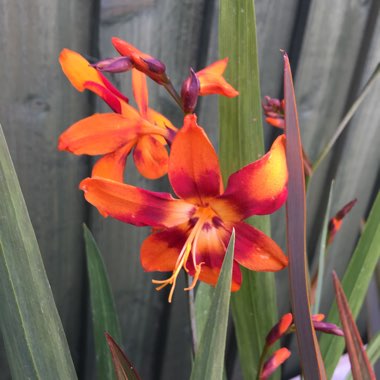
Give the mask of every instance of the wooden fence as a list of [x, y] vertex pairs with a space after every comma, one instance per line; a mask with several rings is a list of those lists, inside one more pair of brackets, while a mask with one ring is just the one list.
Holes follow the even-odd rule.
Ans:
[[[91, 159], [56, 151], [58, 135], [75, 121], [105, 108], [88, 94], [77, 93], [61, 72], [58, 62], [60, 49], [67, 47], [90, 57], [106, 57], [114, 55], [110, 39], [113, 35], [123, 38], [166, 63], [169, 75], [178, 89], [190, 66], [199, 69], [217, 58], [218, 1], [209, 0], [105, 0], [101, 3], [91, 0], [0, 0], [0, 120], [6, 136], [41, 249], [49, 279], [68, 339], [79, 378], [94, 379], [94, 351], [92, 343], [88, 290], [82, 234], [82, 222], [87, 223], [99, 243], [109, 272], [123, 331], [124, 347], [144, 379], [186, 379], [190, 371], [189, 332], [186, 299], [179, 290], [172, 305], [168, 305], [166, 292], [155, 292], [151, 283], [153, 275], [144, 273], [139, 265], [139, 246], [149, 229], [131, 227], [102, 217], [84, 202], [78, 183], [90, 173]], [[313, 161], [332, 135], [339, 122], [380, 60], [380, 2], [376, 0], [256, 0], [256, 6], [262, 88], [262, 94], [280, 98], [282, 89], [282, 59], [279, 49], [288, 50], [293, 67], [304, 147]], [[378, 190], [380, 154], [380, 84], [378, 82], [313, 180], [313, 190], [310, 195], [314, 207], [309, 210], [309, 249], [311, 254], [316, 247], [320, 221], [326, 202], [326, 195], [332, 178], [336, 178], [333, 212], [355, 197], [359, 199], [330, 253], [329, 270], [334, 267], [340, 274], [344, 270], [359, 232], [361, 219], [366, 217], [371, 201]], [[171, 119], [175, 125], [181, 126], [181, 115], [161, 88], [150, 86], [150, 104]], [[199, 108], [200, 122], [217, 144], [217, 99], [209, 97], [202, 100]], [[142, 179], [130, 164], [127, 169], [127, 182], [147, 188], [153, 187], [151, 181]], [[282, 242], [281, 212], [273, 220], [273, 237]], [[129, 74], [112, 78], [123, 91], [130, 93]], [[2, 379], [9, 378], [5, 355], [2, 349], [0, 355]], [[268, 126], [264, 127], [268, 145], [275, 132]], [[167, 189], [167, 182], [164, 178], [153, 186], [159, 190]], [[284, 295], [279, 307], [283, 311], [287, 309], [288, 301]], [[240, 374], [233, 368], [227, 369], [237, 380]], [[227, 354], [234, 357], [233, 338]], [[330, 295], [331, 283], [326, 280], [325, 292]], [[323, 307], [330, 305], [331, 297], [324, 297]], [[286, 282], [285, 272], [279, 276], [279, 281]]]

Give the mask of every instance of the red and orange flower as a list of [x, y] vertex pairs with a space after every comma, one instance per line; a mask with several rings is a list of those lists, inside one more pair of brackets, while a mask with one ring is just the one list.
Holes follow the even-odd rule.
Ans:
[[274, 241], [257, 229], [242, 221], [252, 215], [270, 214], [277, 210], [286, 201], [288, 176], [285, 155], [285, 137], [281, 136], [274, 142], [269, 152], [257, 161], [250, 164], [231, 175], [224, 192], [218, 157], [202, 128], [197, 125], [195, 115], [186, 115], [183, 128], [177, 133], [172, 144], [168, 172], [170, 182], [179, 200], [166, 193], [157, 193], [107, 179], [99, 178], [88, 178], [82, 181], [80, 188], [84, 191], [87, 201], [96, 206], [102, 215], [113, 217], [124, 222], [139, 226], [154, 226], [154, 232], [143, 242], [141, 250], [141, 264], [146, 271], [173, 271], [172, 275], [165, 281], [153, 281], [160, 289], [168, 285], [172, 285], [169, 297], [171, 301], [178, 274], [182, 268], [194, 277], [193, 283], [187, 290], [195, 286], [198, 279], [212, 285], [216, 284], [232, 230], [236, 229], [236, 238], [233, 270], [232, 291], [238, 290], [242, 280], [239, 264], [249, 269], [257, 271], [277, 271], [283, 269], [289, 261], [280, 248]]
[[177, 130], [167, 118], [148, 107], [148, 93], [145, 75], [132, 68], [132, 76], [134, 96], [139, 109], [138, 111], [128, 104], [128, 99], [109, 83], [102, 73], [91, 67], [88, 61], [79, 54], [64, 48], [59, 58], [63, 71], [75, 88], [81, 91], [88, 89], [101, 96], [115, 113], [95, 114], [79, 121], [67, 129], [59, 138], [58, 148], [75, 154], [102, 155], [93, 168], [92, 175], [108, 178], [118, 181], [123, 180], [127, 156], [133, 151], [134, 160], [138, 170], [144, 176], [151, 179], [159, 178], [167, 173], [168, 163], [168, 153], [166, 147], [166, 142], [171, 141]]

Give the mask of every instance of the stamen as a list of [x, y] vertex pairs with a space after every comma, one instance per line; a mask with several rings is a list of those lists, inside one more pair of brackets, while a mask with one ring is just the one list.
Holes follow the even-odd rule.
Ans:
[[196, 272], [194, 276], [193, 282], [190, 287], [184, 290], [189, 290], [193, 288], [198, 280], [201, 270], [201, 265], [205, 263], [197, 264], [196, 261], [196, 248], [198, 237], [203, 225], [207, 218], [206, 214], [205, 216], [199, 218], [195, 225], [192, 229], [184, 245], [176, 262], [174, 270], [172, 274], [168, 279], [164, 280], [152, 280], [152, 283], [159, 285], [156, 289], [158, 291], [162, 289], [168, 285], [172, 285], [169, 295], [168, 302], [171, 303], [172, 297], [176, 284], [176, 280], [182, 267], [187, 272], [189, 271], [186, 265], [188, 259], [191, 252], [193, 262]]

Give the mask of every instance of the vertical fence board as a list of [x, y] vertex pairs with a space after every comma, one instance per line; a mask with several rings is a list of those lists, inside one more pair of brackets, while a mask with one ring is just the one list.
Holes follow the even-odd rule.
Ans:
[[57, 136], [71, 123], [84, 116], [88, 109], [88, 101], [85, 96], [78, 96], [61, 72], [58, 62], [59, 51], [65, 46], [84, 51], [88, 49], [90, 38], [90, 26], [91, 0], [83, 1], [81, 5], [72, 0], [63, 3], [57, 0], [25, 2], [3, 0], [0, 4], [0, 48], [2, 63], [0, 67], [0, 76], [3, 90], [0, 94], [0, 117], [20, 181], [32, 221], [34, 226], [56, 302], [68, 337], [74, 359], [78, 364], [82, 350], [81, 341], [82, 306], [86, 301], [82, 298], [83, 268], [81, 225], [83, 218], [83, 206], [82, 197], [77, 188], [78, 181], [85, 175], [86, 169], [84, 161], [56, 151]]
[[[120, 314], [126, 352], [139, 370], [143, 378], [149, 379], [182, 378], [190, 369], [188, 313], [182, 284], [178, 284], [172, 304], [168, 306], [166, 289], [157, 293], [151, 283], [151, 278], [159, 278], [167, 275], [143, 273], [139, 259], [139, 252], [142, 240], [149, 232], [148, 228], [138, 228], [109, 220], [105, 221], [95, 213], [91, 213], [91, 224], [105, 258], [106, 264], [111, 276], [112, 287], [115, 293], [117, 308]], [[201, 0], [190, 2], [179, 2], [171, 0], [161, 0], [138, 3], [133, 1], [123, 8], [119, 8], [117, 18], [114, 11], [112, 19], [102, 18], [100, 50], [102, 57], [115, 55], [110, 39], [114, 35], [127, 40], [140, 49], [164, 61], [169, 75], [175, 87], [179, 90], [182, 82], [188, 74], [190, 65], [195, 67], [198, 59], [200, 31], [202, 27], [202, 16], [205, 2]], [[148, 79], [150, 106], [167, 116], [179, 128], [182, 124], [182, 115], [175, 104], [164, 90]], [[141, 178], [133, 167], [133, 162], [131, 158], [126, 171], [126, 181], [144, 188], [153, 188], [160, 191], [168, 191], [167, 179], [154, 182]], [[115, 79], [126, 94], [131, 95], [130, 74], [118, 75]], [[103, 14], [107, 9], [107, 3], [104, 3]]]

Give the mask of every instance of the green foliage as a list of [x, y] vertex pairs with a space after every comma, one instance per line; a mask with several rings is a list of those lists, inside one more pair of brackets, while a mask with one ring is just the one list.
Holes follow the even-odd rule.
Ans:
[[[221, 168], [225, 180], [232, 172], [257, 159], [264, 153], [261, 103], [254, 3], [252, 0], [220, 0], [219, 36], [219, 54], [222, 58], [229, 57], [229, 65], [225, 76], [227, 80], [239, 91], [240, 95], [233, 99], [221, 97], [219, 101], [220, 139], [219, 138]], [[277, 310], [274, 275], [270, 273], [255, 273], [242, 268], [243, 282], [241, 288], [237, 293], [232, 295], [232, 310], [239, 351], [240, 360], [245, 380], [255, 378], [258, 366], [259, 358], [264, 345], [265, 335], [277, 321]], [[252, 217], [252, 225], [269, 235], [270, 231], [269, 217]]]
[[[367, 292], [370, 281], [377, 263], [380, 257], [380, 192], [375, 201], [361, 237], [342, 280], [342, 285], [354, 318], [357, 317]], [[324, 334], [321, 338], [320, 343], [321, 350], [325, 363], [328, 376], [330, 378], [343, 352], [344, 346], [344, 342], [340, 339], [328, 334]], [[339, 314], [335, 301], [327, 317], [328, 322], [339, 324]]]
[[0, 221], [0, 298], [1, 302], [0, 323], [9, 365], [13, 379], [75, 379], [76, 375], [61, 323], [46, 274], [34, 232], [5, 140], [3, 133], [0, 126]]
[[95, 342], [97, 377], [99, 379], [114, 379], [114, 371], [110, 353], [105, 336], [106, 331], [116, 340], [121, 341], [121, 332], [110, 285], [104, 263], [101, 254], [92, 234], [85, 224], [84, 227], [84, 235], [86, 251], [87, 265], [89, 282], [91, 305], [93, 327]]
[[227, 250], [218, 281], [212, 299], [208, 314], [207, 320], [201, 336], [199, 347], [196, 353], [191, 375], [191, 380], [206, 379], [223, 380], [224, 360], [228, 320], [232, 278], [233, 259], [235, 239], [235, 234], [233, 230]]

